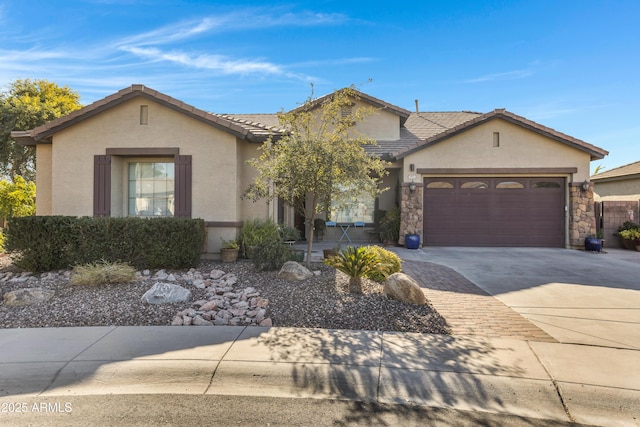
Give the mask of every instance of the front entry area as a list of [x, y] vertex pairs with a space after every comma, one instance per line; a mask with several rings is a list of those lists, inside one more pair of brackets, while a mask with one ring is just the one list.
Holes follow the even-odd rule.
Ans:
[[538, 177], [534, 178], [510, 177], [460, 177], [456, 178], [424, 178], [424, 239], [427, 246], [565, 247], [565, 179], [556, 177]]

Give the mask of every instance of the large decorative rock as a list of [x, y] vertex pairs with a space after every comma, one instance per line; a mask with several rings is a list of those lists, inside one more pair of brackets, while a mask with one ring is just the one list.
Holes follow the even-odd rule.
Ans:
[[142, 296], [142, 301], [149, 304], [168, 304], [188, 301], [191, 297], [191, 291], [188, 290], [178, 285], [167, 283], [158, 282]]
[[42, 303], [46, 302], [54, 296], [55, 291], [41, 288], [24, 288], [8, 292], [4, 294], [4, 303], [9, 306], [23, 306]]
[[419, 285], [409, 276], [403, 273], [395, 273], [388, 277], [384, 285], [384, 293], [389, 297], [401, 301], [419, 305], [424, 305], [427, 301], [423, 292]]
[[299, 281], [306, 280], [312, 277], [313, 273], [305, 267], [297, 262], [293, 261], [288, 261], [282, 267], [278, 274], [278, 278], [289, 281]]

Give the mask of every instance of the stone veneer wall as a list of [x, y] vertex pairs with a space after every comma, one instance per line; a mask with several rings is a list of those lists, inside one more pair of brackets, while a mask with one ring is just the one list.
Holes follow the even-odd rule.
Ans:
[[399, 245], [405, 245], [405, 235], [407, 233], [420, 235], [420, 244], [424, 247], [423, 220], [423, 190], [422, 185], [416, 183], [416, 188], [414, 192], [410, 191], [408, 184], [403, 184], [400, 189], [401, 193], [400, 207], [401, 215]]
[[584, 248], [584, 239], [590, 235], [596, 234], [596, 228], [594, 206], [593, 183], [590, 183], [588, 191], [581, 190], [581, 183], [571, 183], [569, 186], [569, 246], [576, 248]]

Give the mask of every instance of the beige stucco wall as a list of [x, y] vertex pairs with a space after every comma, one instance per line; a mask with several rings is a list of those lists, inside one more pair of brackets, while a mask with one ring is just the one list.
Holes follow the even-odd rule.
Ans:
[[594, 181], [594, 192], [596, 201], [606, 201], [610, 200], [621, 201], [635, 201], [640, 200], [640, 177], [635, 177], [622, 180], [608, 181]]
[[398, 181], [400, 177], [401, 172], [399, 168], [389, 169], [389, 175], [383, 177], [380, 187], [383, 188], [389, 188], [380, 194], [378, 198], [378, 209], [386, 211], [394, 207], [397, 207], [397, 201]]
[[[354, 128], [350, 129], [349, 134], [352, 137], [364, 136], [378, 140], [397, 140], [400, 136], [400, 117], [396, 114], [389, 111], [377, 108], [367, 103], [360, 101], [355, 101], [351, 111], [355, 114], [358, 109], [372, 109], [371, 115], [366, 116], [363, 120], [359, 121]], [[321, 109], [318, 108], [312, 111], [314, 117], [320, 117]]]
[[[241, 196], [246, 190], [258, 174], [258, 170], [245, 163], [249, 160], [260, 155], [259, 148], [263, 145], [258, 143], [244, 143], [240, 141], [238, 145], [239, 147], [237, 161], [238, 168], [236, 172], [238, 176], [238, 192]], [[277, 213], [274, 206], [277, 202], [264, 200], [259, 202], [255, 202], [250, 199], [238, 197], [237, 202], [237, 206], [240, 220], [244, 221], [249, 219], [270, 217], [269, 218], [275, 219]]]
[[[135, 148], [180, 147], [180, 155], [191, 155], [193, 164], [193, 216], [207, 220], [234, 221], [238, 215], [235, 203], [219, 203], [223, 200], [235, 200], [237, 195], [236, 156], [237, 144], [234, 136], [145, 99], [137, 98], [106, 111], [95, 117], [86, 120], [56, 134], [53, 143], [53, 213], [63, 215], [93, 215], [93, 155], [104, 154], [107, 148]], [[149, 125], [139, 125], [140, 105], [149, 105]], [[127, 160], [112, 165], [112, 177], [118, 166], [126, 164]]]
[[[568, 182], [581, 182], [589, 177], [590, 155], [569, 146], [500, 119], [495, 119], [407, 156], [404, 160], [404, 182], [410, 181], [408, 165], [414, 164], [416, 168], [558, 168], [577, 167], [577, 173], [568, 175]], [[500, 147], [493, 147], [493, 132], [500, 132]]]
[[[400, 118], [397, 114], [384, 110], [376, 109], [374, 113], [358, 123], [355, 127], [356, 131], [371, 138], [382, 141], [389, 140], [397, 140], [400, 136]], [[358, 100], [354, 108], [369, 107], [369, 105]]]
[[[248, 217], [266, 214], [266, 203], [239, 201], [249, 178], [243, 160], [255, 154], [258, 144], [250, 144], [228, 133], [144, 98], [135, 98], [101, 113], [55, 134], [51, 150], [51, 170], [47, 171], [47, 149], [40, 145], [37, 151], [44, 162], [38, 164], [38, 178], [50, 175], [51, 186], [38, 182], [40, 204], [38, 214], [89, 216], [93, 215], [93, 181], [94, 155], [105, 154], [106, 148], [156, 148], [179, 147], [181, 155], [192, 155], [192, 217], [201, 218], [208, 222], [236, 223]], [[130, 158], [114, 156], [112, 160], [112, 216], [122, 216], [127, 214], [127, 192], [126, 171], [128, 162], [160, 160], [155, 158]], [[238, 228], [224, 226], [209, 228], [208, 251], [217, 253], [221, 243], [220, 238], [231, 239], [236, 237]], [[140, 125], [140, 105], [148, 105], [148, 125]], [[47, 205], [48, 197], [52, 201]]]

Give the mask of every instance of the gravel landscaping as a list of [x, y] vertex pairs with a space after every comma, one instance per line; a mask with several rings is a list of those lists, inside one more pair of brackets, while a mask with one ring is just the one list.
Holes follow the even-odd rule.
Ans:
[[[269, 301], [266, 315], [276, 327], [330, 328], [413, 332], [447, 334], [448, 330], [445, 320], [429, 305], [418, 306], [389, 299], [382, 293], [382, 285], [371, 281], [365, 281], [363, 295], [347, 293], [347, 277], [333, 269], [322, 264], [315, 264], [312, 269], [321, 272], [302, 282], [292, 283], [279, 279], [276, 272], [257, 272], [251, 262], [223, 263], [203, 260], [196, 270], [206, 276], [214, 269], [237, 275], [237, 287], [242, 288], [250, 287]], [[39, 287], [56, 292], [49, 301], [40, 304], [18, 307], [0, 303], [0, 328], [91, 326], [119, 326], [170, 325], [178, 312], [191, 308], [193, 302], [207, 298], [206, 290], [197, 288], [189, 283], [176, 282], [192, 291], [191, 302], [183, 303], [154, 305], [141, 302], [142, 295], [157, 281], [146, 275], [135, 282], [115, 285], [87, 286], [69, 285], [69, 271], [24, 276], [12, 266], [7, 256], [0, 260], [0, 295], [17, 289]], [[175, 272], [175, 276], [180, 277], [187, 272]]]

